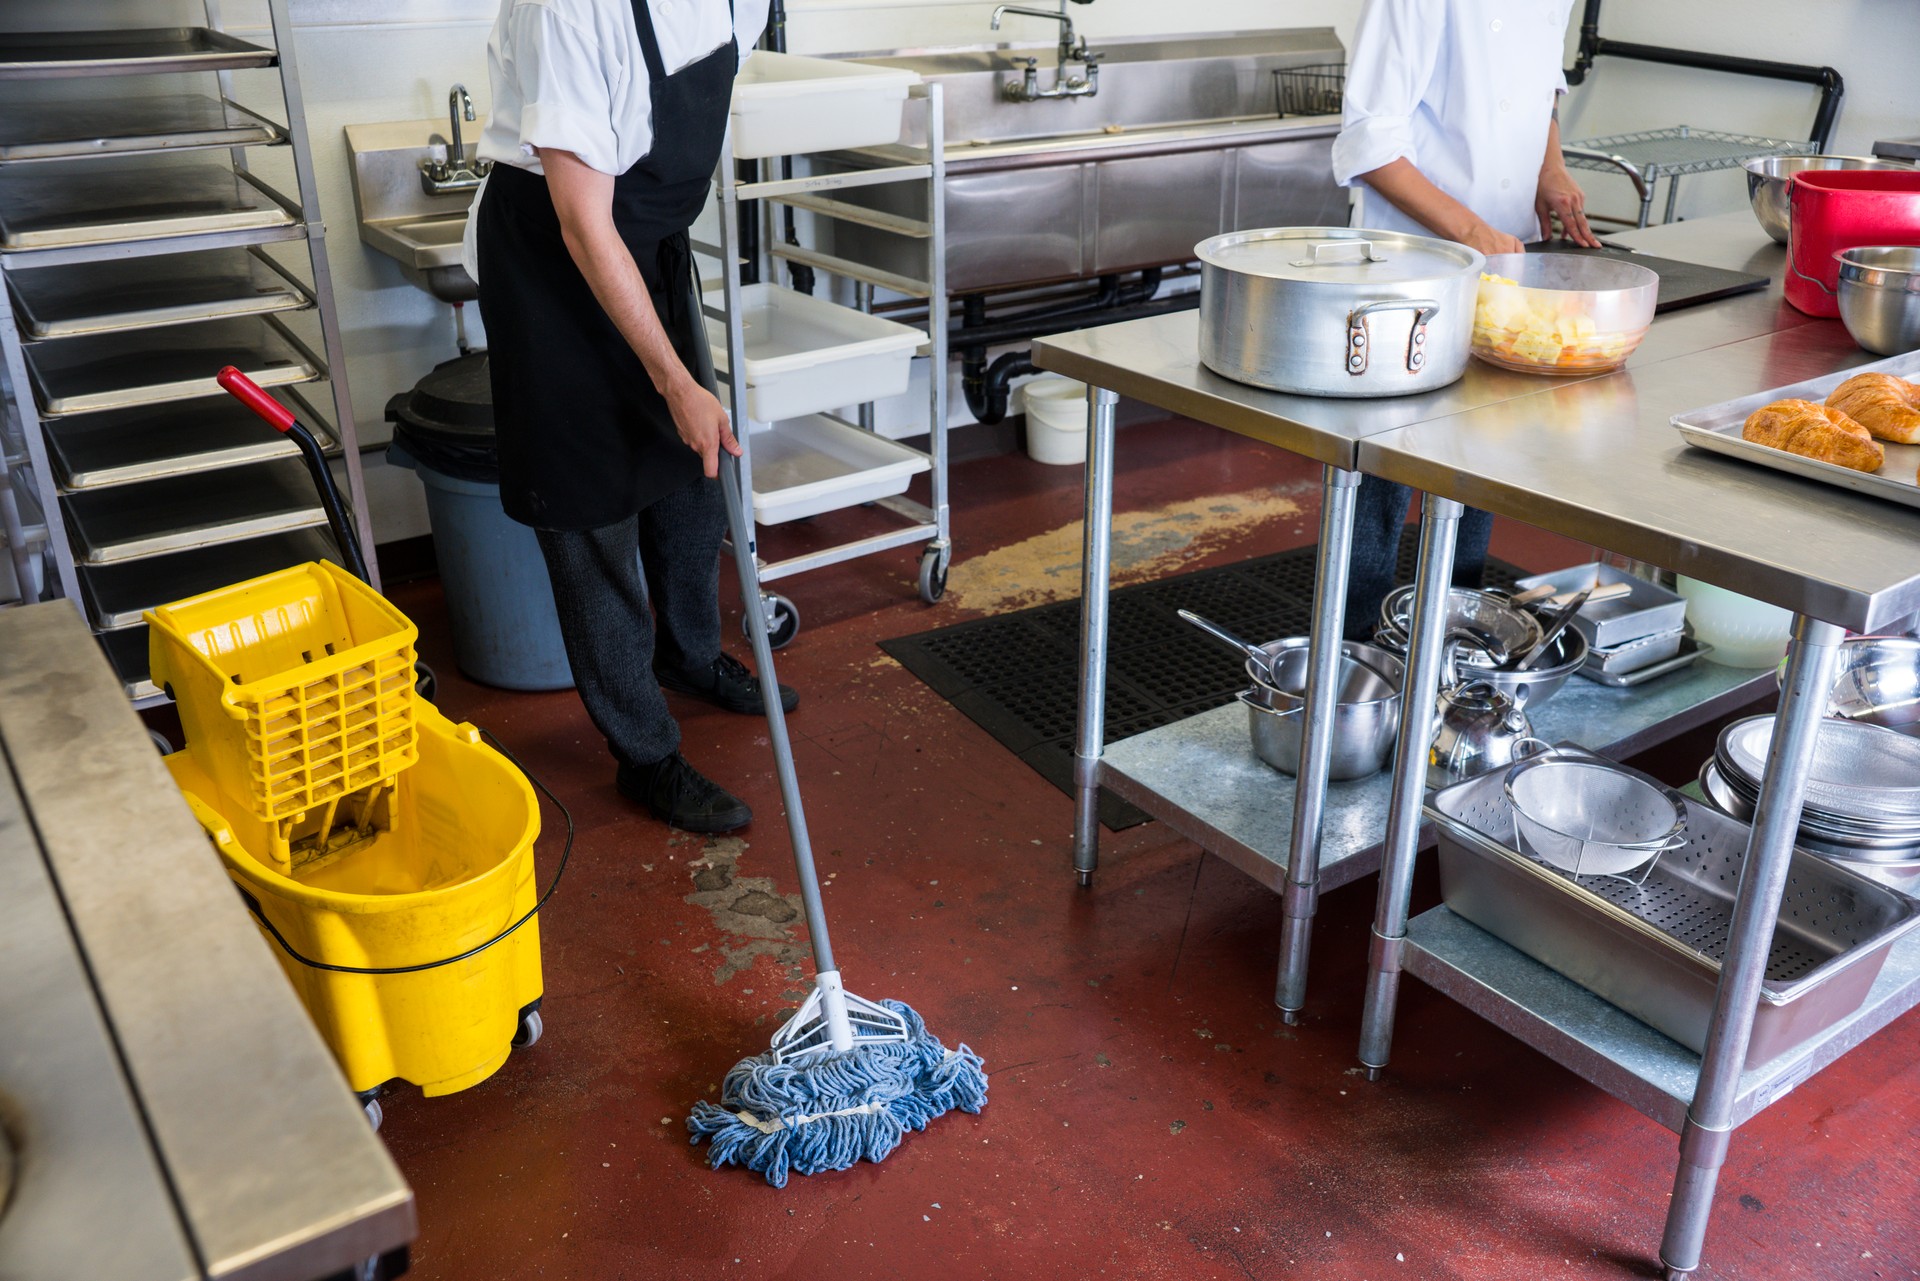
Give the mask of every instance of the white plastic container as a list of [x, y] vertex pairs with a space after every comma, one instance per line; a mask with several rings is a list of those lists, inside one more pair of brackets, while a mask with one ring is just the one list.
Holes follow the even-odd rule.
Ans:
[[756, 50], [749, 56], [735, 81], [732, 102], [733, 151], [736, 158], [748, 159], [882, 145], [899, 141], [905, 100], [910, 88], [921, 81], [917, 73], [908, 70]]
[[752, 430], [747, 441], [752, 469], [754, 518], [761, 524], [777, 524], [903, 493], [913, 475], [930, 470], [930, 459], [917, 451], [851, 425], [824, 416], [813, 415]]
[[[779, 286], [758, 283], [742, 290], [748, 416], [756, 422], [776, 422], [903, 394], [909, 386], [912, 356], [926, 338], [919, 330]], [[705, 323], [717, 371], [727, 372], [727, 335], [723, 324], [708, 316]]]
[[1026, 383], [1021, 390], [1026, 416], [1027, 452], [1036, 462], [1055, 465], [1085, 465], [1089, 422], [1085, 383], [1055, 375], [1045, 375]]
[[1771, 667], [1781, 660], [1791, 636], [1792, 614], [1787, 610], [1757, 601], [1707, 583], [1681, 576], [1677, 578], [1677, 592], [1687, 599], [1687, 618], [1692, 625], [1696, 640], [1715, 647], [1711, 659], [1726, 666], [1748, 668]]

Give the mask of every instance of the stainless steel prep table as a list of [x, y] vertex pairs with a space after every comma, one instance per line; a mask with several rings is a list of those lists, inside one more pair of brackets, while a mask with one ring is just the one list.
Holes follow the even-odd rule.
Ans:
[[14, 1145], [17, 1175], [10, 1199], [0, 1201], [0, 1276], [52, 1281], [124, 1278], [157, 1281], [302, 1281], [381, 1274], [368, 1261], [404, 1248], [416, 1232], [412, 1194], [361, 1111], [71, 602], [0, 610], [0, 969], [9, 979], [0, 989], [0, 1145]]
[[[1361, 441], [1374, 435], [1538, 394], [1546, 387], [1574, 387], [1592, 379], [1545, 380], [1471, 361], [1461, 381], [1428, 394], [1393, 399], [1341, 400], [1284, 395], [1236, 383], [1208, 371], [1197, 359], [1198, 317], [1186, 312], [1039, 340], [1032, 348], [1037, 365], [1088, 382], [1092, 409], [1083, 567], [1083, 656], [1076, 755], [1075, 871], [1085, 885], [1097, 864], [1097, 794], [1102, 782], [1283, 893], [1283, 929], [1276, 1001], [1290, 1022], [1304, 1003], [1308, 945], [1322, 866], [1340, 864], [1337, 885], [1378, 866], [1378, 839], [1371, 818], [1355, 818], [1386, 803], [1382, 781], [1341, 790], [1337, 838], [1329, 848], [1323, 829], [1333, 676], [1341, 627]], [[1322, 522], [1312, 628], [1314, 642], [1301, 773], [1289, 797], [1271, 782], [1260, 806], [1222, 805], [1193, 797], [1195, 770], [1176, 767], [1204, 759], [1213, 724], [1202, 716], [1140, 736], [1113, 762], [1103, 762], [1105, 657], [1114, 459], [1113, 411], [1120, 394], [1309, 457], [1324, 468]], [[1778, 282], [1770, 289], [1658, 317], [1628, 365], [1629, 370], [1809, 323], [1808, 318], [1786, 305]], [[1749, 220], [1743, 228], [1718, 227], [1717, 264], [1777, 274], [1786, 255]], [[1633, 246], [1664, 254], [1697, 252], [1695, 223], [1634, 233]], [[1720, 685], [1700, 689], [1692, 717], [1701, 721], [1740, 701], [1740, 677], [1706, 667], [1703, 674], [1720, 673]], [[1616, 749], [1643, 735], [1647, 725], [1624, 725]]]
[[1442, 908], [1407, 922], [1422, 782], [1417, 771], [1397, 771], [1370, 961], [1360, 1056], [1372, 1075], [1387, 1062], [1399, 970], [1403, 967], [1680, 1134], [1680, 1162], [1660, 1255], [1671, 1278], [1698, 1268], [1715, 1185], [1735, 1127], [1920, 1000], [1920, 944], [1903, 943], [1860, 1011], [1846, 1023], [1770, 1063], [1743, 1071], [1758, 994], [1780, 905], [1815, 737], [1844, 629], [1871, 630], [1920, 609], [1920, 512], [1687, 448], [1668, 422], [1673, 413], [1869, 361], [1837, 324], [1809, 324], [1696, 355], [1369, 438], [1362, 446], [1362, 469], [1426, 490], [1419, 590], [1427, 612], [1415, 618], [1414, 665], [1437, 660], [1441, 638], [1437, 605], [1451, 572], [1452, 527], [1465, 502], [1581, 538], [1787, 608], [1796, 615], [1795, 636], [1704, 1054], [1688, 1054]]

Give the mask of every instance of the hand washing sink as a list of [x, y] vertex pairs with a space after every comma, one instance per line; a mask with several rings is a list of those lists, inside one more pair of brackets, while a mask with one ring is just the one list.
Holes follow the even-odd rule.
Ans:
[[[345, 132], [349, 152], [360, 238], [370, 247], [396, 260], [407, 280], [446, 302], [467, 302], [477, 298], [477, 285], [461, 265], [461, 247], [474, 190], [431, 194], [422, 187], [421, 165], [447, 151], [446, 121], [422, 120], [347, 126]], [[477, 140], [484, 121], [475, 123], [469, 137]]]

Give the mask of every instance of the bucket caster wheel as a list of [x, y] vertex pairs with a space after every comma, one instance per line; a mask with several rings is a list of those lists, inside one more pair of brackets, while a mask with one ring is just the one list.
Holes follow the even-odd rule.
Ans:
[[918, 589], [920, 598], [928, 604], [937, 603], [945, 594], [951, 555], [951, 545], [942, 542], [929, 545], [920, 556]]
[[517, 1031], [511, 1042], [513, 1049], [527, 1049], [538, 1043], [543, 1033], [543, 1022], [540, 1012], [536, 1009], [525, 1011], [520, 1017]]
[[150, 740], [159, 753], [163, 757], [173, 754], [174, 748], [168, 737], [157, 730], [149, 729], [148, 732]]
[[383, 1109], [378, 1097], [379, 1089], [377, 1087], [371, 1090], [360, 1092], [356, 1096], [360, 1101], [371, 1128], [376, 1132], [380, 1130], [383, 1120]]
[[[775, 650], [782, 649], [792, 641], [800, 628], [800, 618], [797, 608], [791, 600], [777, 594], [763, 593], [761, 599], [763, 612], [767, 625], [770, 647]], [[742, 620], [742, 634], [751, 637], [751, 629], [744, 614]]]
[[415, 691], [422, 700], [431, 703], [434, 699], [437, 687], [437, 679], [432, 668], [422, 660], [414, 664]]

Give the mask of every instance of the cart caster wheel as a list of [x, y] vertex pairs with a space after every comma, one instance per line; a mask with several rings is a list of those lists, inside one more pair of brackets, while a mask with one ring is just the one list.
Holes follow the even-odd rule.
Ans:
[[946, 546], [929, 546], [922, 554], [919, 564], [919, 579], [918, 588], [921, 599], [928, 604], [936, 603], [945, 595], [950, 561], [950, 548]]
[[422, 660], [414, 664], [415, 686], [416, 692], [421, 699], [429, 703], [433, 702], [437, 687], [437, 678], [432, 668]]
[[[792, 641], [800, 628], [800, 618], [797, 608], [791, 600], [776, 594], [762, 594], [762, 610], [767, 623], [770, 647], [775, 650], [782, 649]], [[751, 637], [751, 629], [744, 614], [742, 621], [742, 634]]]
[[376, 1133], [380, 1130], [383, 1120], [383, 1108], [377, 1097], [363, 1099], [363, 1109], [371, 1127]]
[[149, 729], [149, 739], [163, 757], [173, 754], [175, 749], [169, 739], [163, 734], [157, 730]]
[[510, 1043], [515, 1050], [529, 1048], [538, 1043], [543, 1033], [543, 1021], [539, 1010], [529, 1010], [521, 1016], [516, 1034]]

